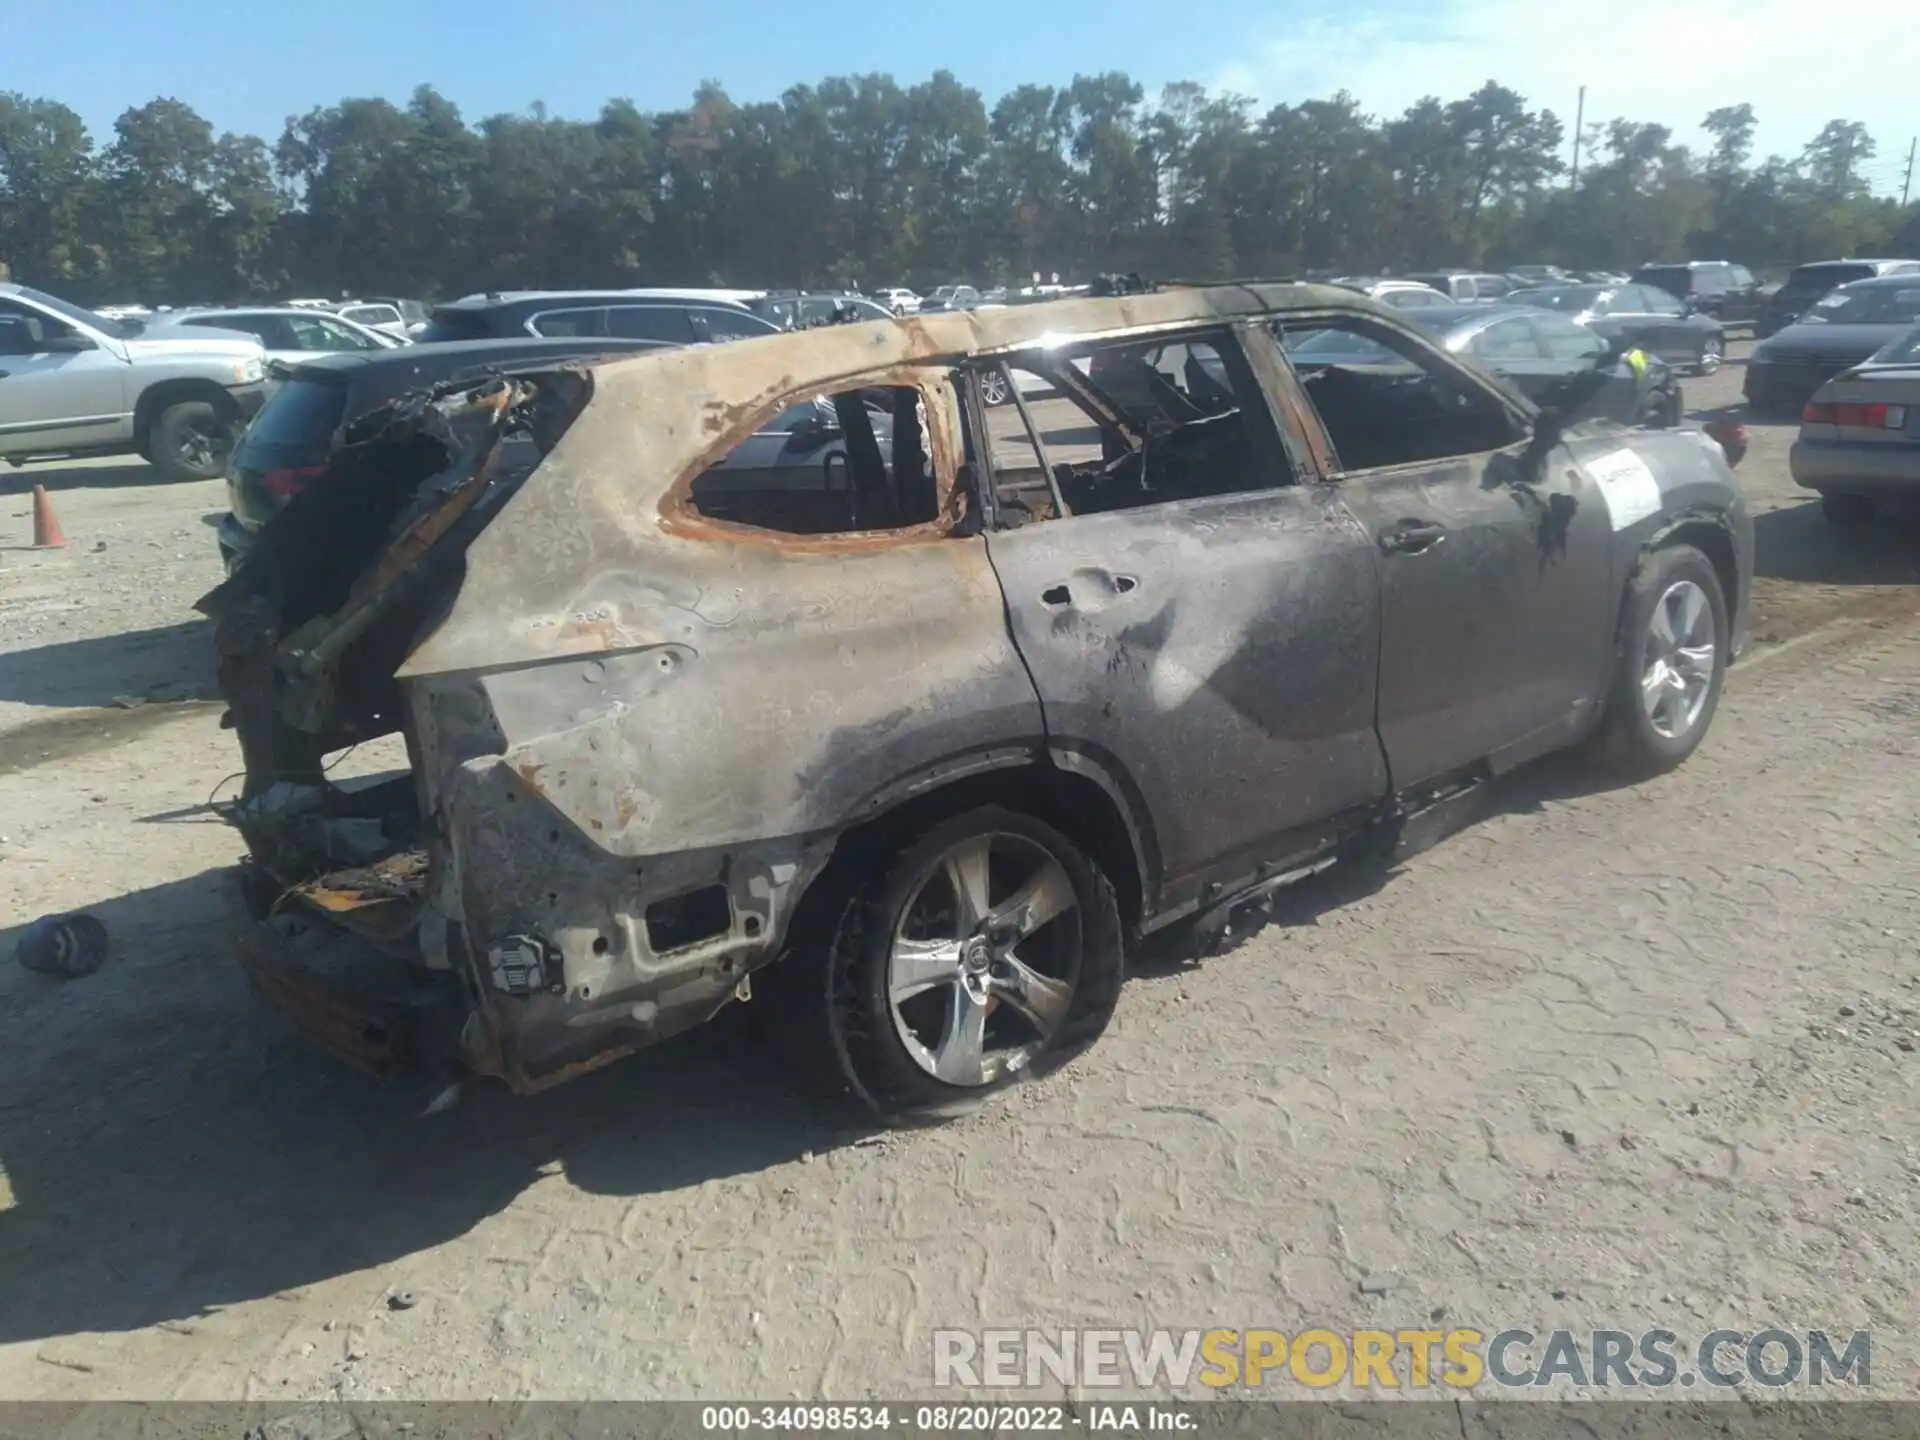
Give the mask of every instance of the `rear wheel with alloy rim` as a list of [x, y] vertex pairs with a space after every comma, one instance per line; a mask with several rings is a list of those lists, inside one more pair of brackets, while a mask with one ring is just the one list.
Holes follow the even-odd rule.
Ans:
[[849, 906], [830, 958], [828, 1019], [844, 1076], [860, 1096], [887, 1119], [955, 1114], [1006, 1083], [1053, 1068], [1096, 1039], [1112, 1014], [1124, 968], [1120, 920], [1112, 888], [1091, 858], [1069, 838], [1029, 815], [993, 805], [937, 823], [904, 849], [885, 875]]
[[990, 407], [1004, 405], [1011, 398], [1011, 391], [1005, 378], [996, 370], [982, 371], [979, 378], [981, 399]]
[[1684, 763], [1705, 736], [1717, 705], [1729, 652], [1731, 630], [1718, 573], [1705, 555], [1691, 546], [1675, 545], [1646, 554], [1628, 590], [1623, 609], [1615, 673], [1603, 738], [1607, 754], [1624, 770], [1639, 777], [1662, 773]]
[[1709, 336], [1702, 340], [1695, 366], [1697, 373], [1705, 376], [1715, 374], [1721, 366], [1723, 358], [1723, 342], [1718, 336]]

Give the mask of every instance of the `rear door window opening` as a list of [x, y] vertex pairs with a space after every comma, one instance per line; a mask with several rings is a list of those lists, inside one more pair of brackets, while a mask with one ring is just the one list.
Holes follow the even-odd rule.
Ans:
[[929, 441], [926, 396], [917, 386], [894, 383], [858, 386], [792, 402], [756, 423], [755, 430], [690, 481], [688, 495], [692, 510], [706, 519], [793, 536], [822, 536], [894, 531], [930, 525], [941, 519], [944, 490]]

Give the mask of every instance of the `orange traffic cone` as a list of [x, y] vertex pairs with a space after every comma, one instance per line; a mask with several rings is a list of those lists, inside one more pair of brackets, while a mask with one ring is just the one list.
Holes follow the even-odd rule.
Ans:
[[35, 484], [33, 492], [33, 547], [40, 549], [65, 547], [69, 543], [55, 515], [47, 490], [43, 484]]

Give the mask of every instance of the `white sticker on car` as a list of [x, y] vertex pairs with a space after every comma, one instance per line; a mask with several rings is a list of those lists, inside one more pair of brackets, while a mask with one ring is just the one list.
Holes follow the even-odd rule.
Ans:
[[1658, 482], [1641, 457], [1629, 448], [1584, 463], [1584, 470], [1598, 485], [1609, 512], [1612, 529], [1618, 532], [1660, 512], [1661, 496]]

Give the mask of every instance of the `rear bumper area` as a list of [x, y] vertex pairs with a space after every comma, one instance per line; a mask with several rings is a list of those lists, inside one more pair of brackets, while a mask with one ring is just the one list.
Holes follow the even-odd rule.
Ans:
[[422, 982], [417, 976], [342, 932], [331, 932], [323, 925], [277, 917], [248, 924], [236, 934], [236, 952], [242, 969], [260, 997], [317, 1048], [367, 1075], [386, 1080], [429, 1070], [455, 1060], [460, 995], [450, 975], [444, 984]]
[[1806, 489], [1868, 495], [1920, 494], [1920, 441], [1858, 442], [1796, 440], [1790, 451], [1790, 470], [1796, 483]]

